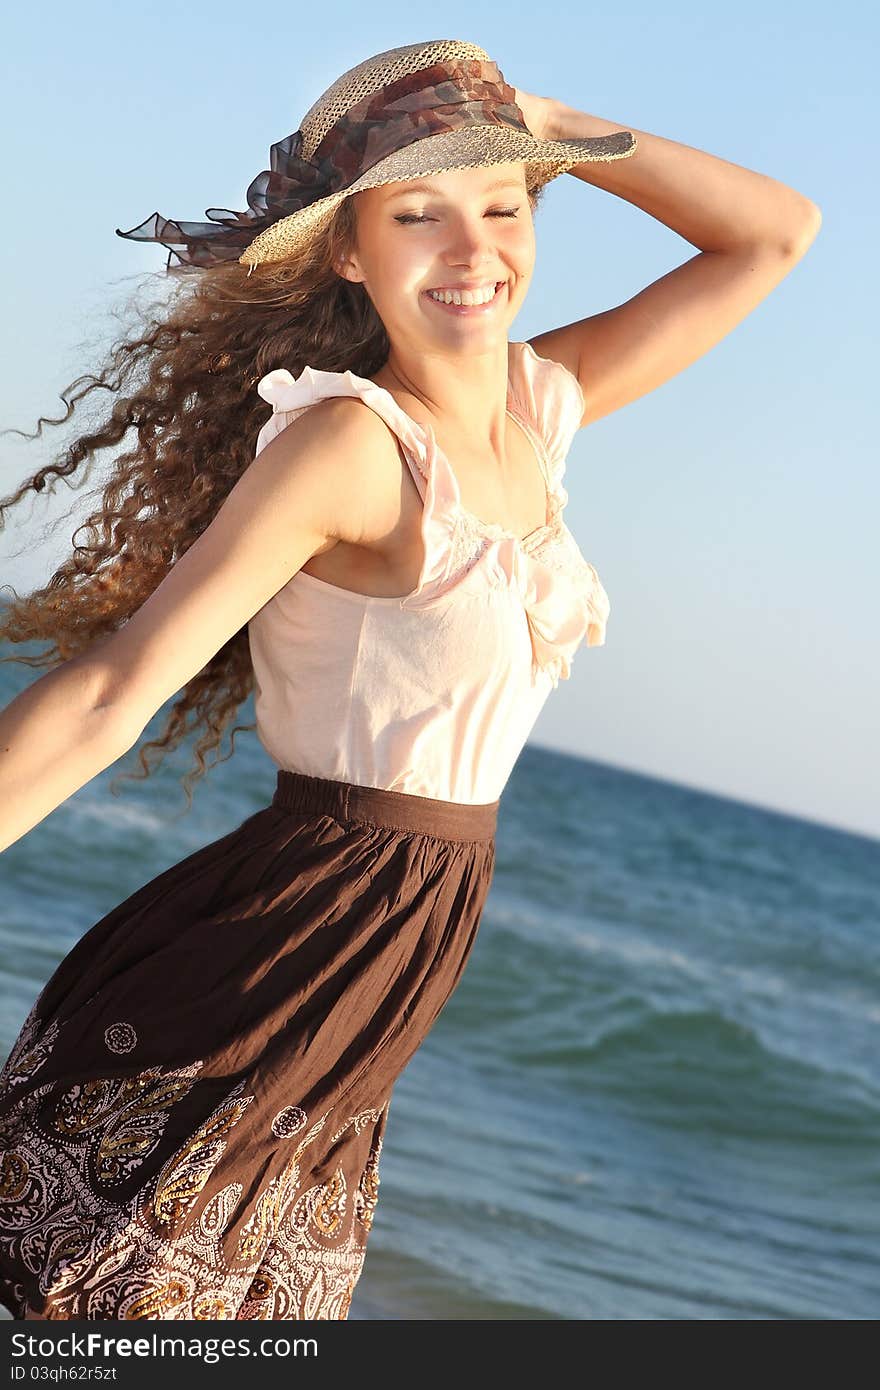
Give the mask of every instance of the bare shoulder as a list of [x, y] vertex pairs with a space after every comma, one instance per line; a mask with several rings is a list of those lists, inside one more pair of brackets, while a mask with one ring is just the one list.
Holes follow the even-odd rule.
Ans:
[[163, 702], [188, 682], [315, 555], [346, 541], [358, 546], [371, 546], [393, 529], [401, 511], [401, 468], [393, 431], [366, 405], [354, 398], [332, 398], [309, 407], [272, 438], [246, 468], [207, 527], [174, 564], [145, 602], [93, 657], [103, 707], [110, 709], [127, 747], [131, 745]]
[[329, 540], [367, 546], [385, 537], [399, 518], [401, 497], [401, 460], [397, 438], [390, 426], [358, 397], [329, 397], [312, 405], [273, 438], [257, 458], [253, 467], [272, 452], [277, 463], [301, 477], [313, 498], [313, 523]]

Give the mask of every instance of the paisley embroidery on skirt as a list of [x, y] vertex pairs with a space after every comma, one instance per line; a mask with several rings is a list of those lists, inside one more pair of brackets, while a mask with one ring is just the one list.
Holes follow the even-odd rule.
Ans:
[[[376, 1134], [349, 1209], [347, 1182], [341, 1165], [328, 1180], [305, 1190], [279, 1225], [273, 1242], [268, 1246], [238, 1314], [238, 1319], [346, 1319], [366, 1255], [366, 1244], [378, 1195], [378, 1169], [383, 1140]], [[325, 1244], [326, 1239], [340, 1229], [350, 1208], [351, 1219], [347, 1236], [335, 1246]], [[346, 1128], [359, 1117], [351, 1117]]]
[[[166, 1073], [156, 1066], [126, 1077], [95, 1078], [74, 1084], [49, 1083], [22, 1094], [0, 1120], [0, 1251], [32, 1277], [32, 1289], [5, 1281], [20, 1305], [46, 1298], [46, 1318], [183, 1319], [344, 1319], [362, 1268], [378, 1194], [381, 1124], [388, 1103], [356, 1112], [339, 1123], [319, 1156], [348, 1135], [323, 1180], [306, 1185], [316, 1167], [307, 1151], [328, 1133], [331, 1109], [310, 1123], [304, 1108], [288, 1104], [267, 1125], [267, 1132], [293, 1149], [283, 1166], [242, 1209], [243, 1184], [234, 1180], [211, 1192], [200, 1213], [193, 1210], [211, 1180], [236, 1127], [255, 1100], [243, 1080], [234, 1086], [127, 1200], [113, 1195], [173, 1133], [168, 1127], [176, 1105], [194, 1089], [204, 1062], [199, 1060]], [[41, 1028], [35, 1006], [0, 1077], [5, 1094], [35, 1075], [53, 1048], [58, 1029]], [[371, 1125], [374, 1131], [368, 1154], [349, 1147]]]
[[38, 1013], [39, 997], [32, 1007], [20, 1031], [16, 1042], [0, 1073], [0, 1090], [22, 1084], [33, 1076], [45, 1062], [51, 1053], [57, 1041], [59, 1026], [56, 1019], [47, 1025], [41, 1025]]
[[129, 1078], [98, 1079], [75, 1085], [63, 1094], [55, 1109], [54, 1128], [59, 1135], [76, 1136], [100, 1128], [101, 1132], [94, 1159], [94, 1172], [97, 1179], [108, 1185], [128, 1178], [132, 1171], [154, 1150], [164, 1130], [170, 1107], [191, 1090], [197, 1067], [191, 1067], [169, 1076], [163, 1075], [158, 1067]]

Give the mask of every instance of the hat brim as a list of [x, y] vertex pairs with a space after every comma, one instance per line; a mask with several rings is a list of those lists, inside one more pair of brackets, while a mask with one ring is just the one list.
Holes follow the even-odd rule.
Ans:
[[631, 156], [638, 144], [632, 132], [622, 130], [601, 136], [580, 139], [542, 140], [504, 125], [479, 124], [422, 138], [380, 160], [344, 190], [325, 197], [276, 222], [259, 234], [238, 259], [241, 264], [250, 266], [281, 260], [302, 248], [320, 230], [347, 196], [389, 183], [442, 174], [459, 168], [484, 167], [510, 162], [523, 162], [532, 167], [531, 178], [536, 172], [541, 182], [548, 182], [579, 163], [604, 162]]

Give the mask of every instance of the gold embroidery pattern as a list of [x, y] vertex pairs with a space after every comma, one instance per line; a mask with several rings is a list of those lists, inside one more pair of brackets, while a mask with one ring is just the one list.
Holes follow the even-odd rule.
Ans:
[[325, 1112], [308, 1131], [298, 1145], [296, 1150], [279, 1177], [270, 1181], [261, 1194], [252, 1215], [244, 1225], [239, 1236], [237, 1255], [238, 1260], [251, 1260], [274, 1239], [284, 1210], [291, 1201], [295, 1200], [300, 1174], [300, 1160], [305, 1151], [324, 1129], [329, 1112]]
[[244, 1087], [243, 1081], [232, 1094], [195, 1132], [171, 1158], [159, 1174], [152, 1203], [153, 1212], [160, 1223], [169, 1224], [177, 1221], [188, 1209], [201, 1191], [226, 1147], [224, 1137], [239, 1120], [253, 1098], [237, 1095]]
[[321, 1235], [332, 1238], [337, 1234], [345, 1216], [347, 1197], [344, 1172], [340, 1169], [336, 1170], [332, 1178], [320, 1188], [315, 1208], [313, 1219]]
[[22, 1084], [30, 1079], [45, 1062], [51, 1053], [57, 1041], [59, 1026], [56, 1020], [47, 1025], [41, 1025], [38, 1013], [39, 998], [23, 1024], [16, 1042], [0, 1073], [0, 1090]]
[[242, 1261], [253, 1260], [273, 1236], [280, 1219], [284, 1182], [284, 1178], [271, 1181], [259, 1196], [254, 1212], [245, 1224], [239, 1236], [236, 1253], [238, 1259]]
[[344, 1210], [345, 1178], [338, 1169], [328, 1182], [316, 1184], [301, 1195], [279, 1225], [275, 1239], [267, 1249], [238, 1314], [239, 1319], [277, 1320], [282, 1319], [343, 1319], [347, 1317], [354, 1290], [362, 1270], [366, 1248], [353, 1226], [346, 1237], [334, 1244], [325, 1243], [340, 1229], [335, 1218]]
[[[326, 1182], [316, 1184], [301, 1194], [280, 1223], [274, 1240], [268, 1247], [238, 1315], [238, 1319], [346, 1319], [366, 1255], [366, 1242], [378, 1196], [381, 1135], [376, 1134], [354, 1195], [352, 1218], [346, 1237], [329, 1246], [327, 1239], [339, 1234], [347, 1204], [346, 1176], [340, 1165]], [[356, 1132], [373, 1118], [377, 1123], [385, 1110], [384, 1106], [349, 1117], [333, 1139], [353, 1128]]]
[[0, 1164], [0, 1201], [11, 1202], [21, 1197], [26, 1187], [28, 1175], [27, 1165], [22, 1155], [15, 1151], [8, 1151], [3, 1154]]
[[355, 1196], [355, 1213], [368, 1232], [372, 1227], [374, 1211], [378, 1202], [379, 1176], [379, 1161], [383, 1141], [378, 1137], [371, 1151]]
[[75, 1136], [100, 1128], [101, 1132], [94, 1162], [96, 1178], [107, 1185], [124, 1180], [155, 1148], [165, 1128], [171, 1106], [191, 1090], [199, 1064], [165, 1076], [158, 1067], [129, 1078], [98, 1079], [75, 1085], [64, 1093], [57, 1105], [54, 1117], [54, 1128], [60, 1134]]
[[[374, 1134], [368, 1158], [352, 1166], [355, 1148], [331, 1148], [347, 1133], [353, 1142], [370, 1124], [378, 1129], [386, 1106], [365, 1109], [340, 1120], [338, 1109], [329, 1109], [312, 1120], [300, 1106], [286, 1106], [276, 1113], [277, 1128], [297, 1134], [297, 1147], [282, 1169], [253, 1194], [238, 1180], [217, 1185], [217, 1167], [239, 1122], [256, 1100], [240, 1081], [132, 1197], [120, 1201], [113, 1191], [155, 1151], [177, 1102], [192, 1090], [205, 1063], [198, 1061], [167, 1074], [154, 1067], [124, 1078], [98, 1078], [67, 1086], [49, 1083], [20, 1096], [0, 1121], [0, 1248], [24, 1282], [4, 1281], [14, 1300], [46, 1299], [49, 1319], [345, 1319], [362, 1268], [378, 1190], [379, 1133]], [[57, 1029], [40, 1034], [35, 1013], [5, 1069], [8, 1087], [34, 1074], [51, 1049]], [[241, 1148], [249, 1152], [250, 1133]]]

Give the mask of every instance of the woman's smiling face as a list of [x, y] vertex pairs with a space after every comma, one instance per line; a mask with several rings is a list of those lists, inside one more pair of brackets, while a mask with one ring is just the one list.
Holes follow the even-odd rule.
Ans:
[[[536, 256], [534, 226], [522, 162], [458, 170], [421, 179], [388, 184], [353, 195], [357, 220], [356, 243], [342, 272], [351, 281], [362, 282], [393, 343], [403, 341], [415, 349], [441, 344], [473, 346], [481, 351], [501, 339], [506, 341], [510, 325], [523, 303]], [[477, 302], [469, 305], [437, 302], [428, 291], [465, 291]], [[493, 290], [492, 300], [482, 304], [486, 290]]]

